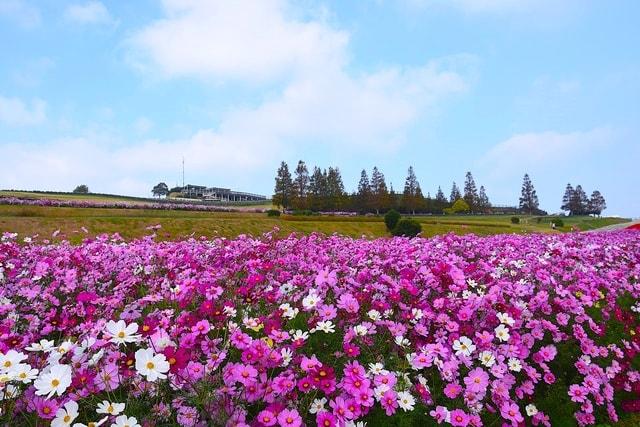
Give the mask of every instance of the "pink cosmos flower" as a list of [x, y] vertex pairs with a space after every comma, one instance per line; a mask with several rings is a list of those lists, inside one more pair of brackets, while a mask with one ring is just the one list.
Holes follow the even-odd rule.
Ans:
[[296, 409], [285, 409], [280, 412], [277, 419], [281, 427], [300, 427], [302, 424], [302, 419]]
[[336, 417], [332, 414], [331, 413], [326, 411], [321, 411], [323, 412], [318, 412], [316, 419], [316, 421], [317, 427], [336, 427], [337, 423]]
[[438, 424], [440, 424], [446, 420], [448, 415], [449, 415], [449, 412], [446, 407], [441, 406], [437, 406], [435, 409], [430, 411], [429, 414], [435, 419]]
[[568, 394], [571, 398], [572, 401], [575, 402], [581, 403], [585, 401], [586, 397], [588, 394], [588, 390], [585, 389], [579, 385], [575, 384], [571, 384], [569, 388]]
[[393, 415], [395, 413], [398, 406], [397, 395], [393, 390], [389, 390], [385, 392], [380, 400], [381, 405], [385, 411], [386, 415], [389, 416]]
[[277, 417], [270, 411], [265, 409], [259, 413], [256, 420], [264, 426], [269, 427], [275, 425], [277, 421]]
[[449, 414], [450, 418], [450, 424], [455, 427], [466, 427], [469, 422], [469, 418], [467, 414], [463, 410], [459, 409], [451, 410]]
[[464, 379], [467, 389], [475, 393], [480, 393], [485, 391], [489, 383], [489, 377], [487, 373], [481, 368], [476, 368], [469, 372], [469, 373]]
[[444, 389], [444, 393], [447, 397], [451, 399], [455, 399], [460, 393], [462, 391], [462, 387], [458, 384], [452, 383], [450, 383], [446, 385]]
[[524, 421], [524, 419], [519, 409], [518, 405], [512, 402], [506, 401], [500, 406], [500, 412], [503, 418], [507, 419], [511, 421], [516, 424], [518, 424]]

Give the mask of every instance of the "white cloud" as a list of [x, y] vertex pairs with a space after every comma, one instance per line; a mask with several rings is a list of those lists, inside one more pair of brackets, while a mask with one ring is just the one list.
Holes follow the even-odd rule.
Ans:
[[133, 122], [133, 127], [136, 132], [140, 134], [144, 134], [148, 132], [152, 129], [154, 125], [153, 121], [146, 117], [140, 117]]
[[311, 73], [317, 70], [324, 70], [327, 66], [340, 67], [345, 61], [344, 55], [348, 39], [347, 33], [332, 28], [321, 20], [305, 20], [297, 16], [285, 0], [247, 0], [237, 1], [215, 0], [210, 1], [190, 0], [164, 0], [163, 4], [166, 17], [156, 21], [133, 35], [129, 42], [133, 52], [132, 58], [137, 65], [149, 72], [157, 70], [167, 77], [182, 76], [195, 76], [209, 80], [236, 80], [265, 81], [294, 73]]
[[112, 22], [112, 18], [109, 12], [102, 2], [93, 0], [85, 3], [70, 5], [65, 11], [65, 18], [70, 21], [82, 24], [103, 24]]
[[5, 16], [13, 20], [23, 27], [30, 28], [38, 26], [41, 21], [41, 17], [39, 9], [24, 0], [0, 0], [0, 16]]
[[46, 113], [45, 115], [46, 104], [42, 99], [33, 99], [30, 106], [21, 99], [13, 97], [12, 98], [0, 96], [0, 123], [2, 123], [13, 126], [27, 126], [40, 124], [46, 120]]
[[553, 169], [559, 164], [566, 163], [596, 149], [605, 147], [614, 141], [615, 133], [611, 128], [601, 127], [586, 131], [580, 131], [565, 133], [551, 131], [536, 133], [517, 134], [494, 146], [481, 160], [481, 164], [499, 174], [508, 174], [512, 171], [519, 171], [543, 168], [547, 170]]

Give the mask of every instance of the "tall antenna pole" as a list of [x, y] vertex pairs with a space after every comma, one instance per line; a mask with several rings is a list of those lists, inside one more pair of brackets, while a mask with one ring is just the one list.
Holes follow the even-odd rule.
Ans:
[[182, 187], [186, 186], [185, 185], [185, 166], [184, 157], [183, 155], [182, 162]]

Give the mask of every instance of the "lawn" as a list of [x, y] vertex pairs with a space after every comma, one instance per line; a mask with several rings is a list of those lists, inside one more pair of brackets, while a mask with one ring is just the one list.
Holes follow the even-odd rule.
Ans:
[[[279, 227], [281, 236], [296, 232], [308, 234], [315, 231], [327, 234], [336, 233], [353, 237], [380, 237], [388, 235], [381, 217], [367, 216], [348, 217], [332, 216], [294, 216], [284, 215], [279, 218], [268, 217], [264, 214], [239, 212], [230, 213], [185, 211], [169, 211], [145, 209], [118, 209], [17, 206], [0, 206], [0, 231], [16, 232], [23, 236], [38, 235], [42, 238], [49, 238], [56, 230], [76, 244], [86, 237], [106, 233], [117, 233], [128, 240], [149, 234], [148, 226], [161, 225], [158, 235], [161, 240], [175, 240], [188, 236], [222, 236], [232, 238], [242, 234], [259, 235]], [[424, 237], [447, 233], [488, 235], [506, 233], [554, 232], [551, 228], [547, 216], [539, 221], [533, 217], [523, 217], [520, 224], [511, 224], [509, 216], [423, 216], [415, 218], [422, 224]], [[600, 218], [576, 217], [564, 218], [565, 226], [561, 231], [569, 231], [573, 225], [584, 230], [626, 221], [619, 218]]]

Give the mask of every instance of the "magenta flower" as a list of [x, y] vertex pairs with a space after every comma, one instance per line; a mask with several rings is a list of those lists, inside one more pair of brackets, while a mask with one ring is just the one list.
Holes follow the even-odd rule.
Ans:
[[468, 390], [475, 393], [481, 393], [485, 391], [489, 383], [489, 377], [487, 373], [481, 368], [475, 368], [464, 378], [464, 382], [466, 385]]
[[469, 423], [469, 418], [467, 414], [463, 411], [459, 409], [451, 410], [449, 414], [450, 418], [450, 424], [455, 427], [466, 427]]
[[278, 422], [281, 427], [300, 427], [302, 424], [302, 420], [297, 410], [295, 409], [285, 409], [280, 412], [277, 418]]
[[393, 415], [396, 411], [397, 406], [398, 408], [397, 396], [395, 392], [391, 390], [385, 392], [380, 400], [381, 405], [385, 411], [386, 415], [389, 416]]

